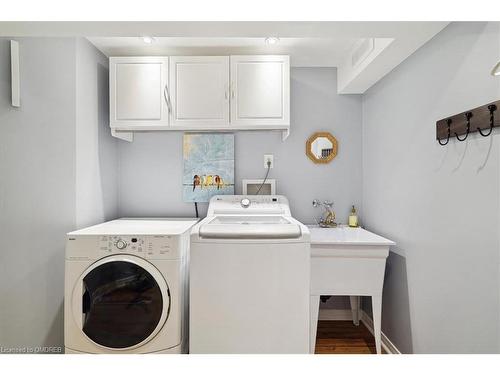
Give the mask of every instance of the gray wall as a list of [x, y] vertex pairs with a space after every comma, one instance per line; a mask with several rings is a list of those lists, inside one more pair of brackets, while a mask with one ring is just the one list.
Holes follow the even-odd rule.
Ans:
[[[293, 68], [291, 72], [291, 135], [285, 142], [281, 142], [281, 134], [277, 132], [235, 132], [235, 165], [236, 193], [241, 193], [241, 180], [245, 178], [263, 178], [265, 173], [263, 154], [273, 153], [275, 165], [269, 177], [277, 180], [277, 192], [289, 198], [293, 215], [304, 223], [315, 223], [314, 218], [320, 215], [321, 211], [312, 207], [311, 202], [314, 198], [334, 200], [338, 219], [345, 223], [351, 204], [361, 206], [361, 97], [357, 95], [336, 95], [336, 70], [329, 68]], [[119, 147], [119, 204], [121, 216], [194, 216], [193, 204], [183, 203], [181, 185], [182, 167], [182, 133], [137, 133], [133, 143], [120, 142]], [[330, 131], [339, 141], [339, 154], [329, 165], [315, 165], [305, 156], [305, 142], [312, 133], [322, 130]], [[201, 205], [201, 214], [206, 215], [206, 205]]]
[[10, 41], [2, 38], [0, 44], [0, 235], [2, 241], [0, 256], [0, 347], [62, 346], [63, 340], [62, 314], [64, 282], [64, 234], [75, 227], [75, 180], [74, 176], [75, 154], [75, 42], [69, 39], [24, 38], [20, 40], [21, 107], [17, 109], [10, 106]]
[[[106, 87], [107, 77], [105, 59], [81, 40], [70, 38], [16, 38], [20, 43], [21, 108], [10, 107], [10, 39], [0, 38], [0, 237], [2, 241], [0, 252], [0, 347], [6, 348], [48, 346], [63, 346], [64, 247], [65, 233], [77, 227], [77, 219], [83, 223], [99, 221], [116, 213], [116, 205], [110, 197], [116, 194], [116, 156], [114, 167], [112, 155], [117, 148], [108, 131]], [[90, 197], [79, 191], [77, 201], [77, 184], [92, 192]], [[90, 160], [84, 161], [85, 153], [91, 154]], [[92, 200], [91, 210], [86, 205], [86, 201]], [[80, 168], [77, 173], [77, 149]], [[104, 200], [110, 201], [99, 205]]]
[[76, 141], [76, 226], [80, 228], [108, 220], [117, 217], [118, 207], [117, 182], [117, 169], [118, 155], [117, 140], [110, 136], [109, 123], [109, 83], [108, 58], [99, 51], [86, 39], [77, 38], [76, 47]]
[[389, 257], [383, 303], [383, 330], [401, 351], [420, 353], [490, 353], [499, 351], [499, 198], [500, 156], [498, 133], [488, 139], [472, 134], [464, 144], [452, 139], [446, 147], [439, 146], [435, 139], [435, 121], [444, 117], [461, 112], [500, 98], [500, 80], [488, 74], [500, 56], [500, 23], [453, 23], [368, 91], [363, 98], [363, 218], [367, 228], [396, 241], [397, 246]]

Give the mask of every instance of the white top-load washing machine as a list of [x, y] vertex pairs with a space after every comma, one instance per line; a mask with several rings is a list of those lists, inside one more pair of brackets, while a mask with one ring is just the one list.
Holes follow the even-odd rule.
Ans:
[[190, 229], [198, 221], [194, 219], [118, 219], [67, 234], [65, 273], [65, 341], [66, 353], [187, 353], [188, 326], [188, 272], [189, 240]]
[[191, 239], [190, 284], [190, 353], [309, 353], [310, 246], [310, 236], [307, 227], [291, 217], [288, 201], [284, 196], [215, 196], [210, 201], [207, 217], [192, 228]]

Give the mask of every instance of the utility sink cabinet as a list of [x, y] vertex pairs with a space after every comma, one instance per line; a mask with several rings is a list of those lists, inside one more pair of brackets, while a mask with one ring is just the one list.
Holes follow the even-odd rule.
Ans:
[[317, 323], [319, 315], [320, 296], [350, 296], [351, 307], [355, 324], [359, 323], [359, 296], [371, 297], [373, 314], [373, 328], [377, 354], [381, 354], [381, 328], [382, 294], [385, 268], [390, 246], [395, 246], [394, 242], [361, 228], [352, 228], [341, 226], [334, 228], [320, 228], [316, 226], [309, 226], [311, 237], [311, 287], [310, 310], [310, 352], [314, 354], [315, 348]]
[[243, 56], [181, 56], [159, 57], [110, 57], [110, 124], [113, 135], [122, 138], [131, 138], [134, 131], [221, 131], [244, 130], [282, 130], [284, 139], [288, 135], [290, 126], [290, 67], [289, 56], [276, 55]]

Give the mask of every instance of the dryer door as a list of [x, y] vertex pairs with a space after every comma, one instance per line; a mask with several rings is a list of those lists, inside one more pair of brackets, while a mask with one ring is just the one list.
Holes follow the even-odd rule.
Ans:
[[102, 347], [117, 350], [132, 349], [140, 346], [151, 340], [163, 326], [168, 317], [170, 302], [170, 295], [166, 281], [158, 270], [150, 263], [141, 258], [129, 255], [115, 255], [103, 259], [91, 265], [82, 275], [73, 292], [73, 312], [76, 320], [85, 335], [93, 342]]

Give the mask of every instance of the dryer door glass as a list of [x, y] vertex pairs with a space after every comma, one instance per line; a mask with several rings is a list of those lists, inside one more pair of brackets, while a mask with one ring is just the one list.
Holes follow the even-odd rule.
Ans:
[[82, 301], [83, 325], [83, 332], [94, 342], [103, 346], [116, 349], [122, 349], [134, 346], [142, 342], [150, 336], [160, 322], [164, 303], [160, 287], [152, 275], [141, 267], [133, 263], [124, 261], [112, 261], [101, 265], [89, 272], [83, 279], [84, 292]]

